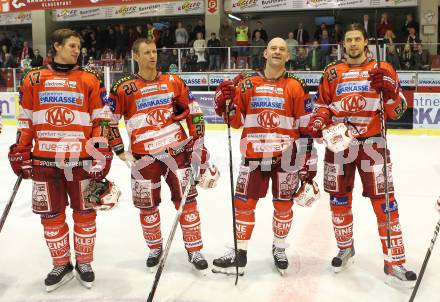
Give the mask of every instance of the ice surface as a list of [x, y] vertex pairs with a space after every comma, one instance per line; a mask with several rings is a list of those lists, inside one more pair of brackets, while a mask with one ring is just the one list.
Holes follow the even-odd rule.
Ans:
[[[244, 277], [239, 278], [238, 286], [234, 286], [234, 278], [210, 273], [202, 278], [191, 267], [187, 260], [179, 228], [157, 291], [155, 301], [265, 301], [296, 301], [300, 302], [319, 301], [408, 301], [411, 291], [392, 289], [384, 284], [383, 261], [376, 225], [376, 220], [369, 200], [362, 197], [359, 177], [357, 177], [353, 203], [356, 256], [354, 265], [340, 274], [334, 274], [330, 269], [330, 261], [337, 251], [331, 224], [328, 195], [323, 193], [320, 201], [311, 208], [294, 207], [294, 221], [288, 240], [290, 246], [287, 251], [290, 265], [283, 278], [275, 269], [271, 253], [272, 232], [271, 228], [272, 216], [271, 194], [258, 202], [256, 213], [256, 224], [248, 252], [248, 263]], [[119, 185], [123, 194], [118, 208], [108, 212], [100, 212], [97, 221], [98, 232], [93, 265], [96, 275], [95, 286], [90, 290], [84, 289], [76, 279], [49, 294], [44, 291], [43, 280], [52, 267], [38, 216], [31, 212], [31, 180], [23, 181], [0, 237], [0, 301], [145, 301], [155, 276], [146, 270], [145, 263], [147, 248], [142, 235], [138, 213], [131, 202], [130, 173], [125, 164], [115, 158], [109, 177]], [[391, 135], [389, 137], [397, 201], [398, 200], [409, 269], [419, 271], [439, 216], [433, 208], [439, 192], [440, 165], [439, 160], [440, 141], [438, 137]], [[222, 174], [218, 187], [210, 190], [199, 190], [199, 207], [201, 214], [205, 256], [211, 265], [213, 258], [221, 256], [232, 243], [232, 230], [227, 138], [226, 131], [207, 131], [206, 140], [214, 161], [219, 167]], [[4, 207], [16, 179], [11, 170], [6, 156], [8, 148], [15, 138], [15, 127], [5, 127], [0, 137], [0, 212]], [[438, 290], [440, 275], [440, 247], [436, 245], [419, 291], [416, 301], [440, 301]], [[169, 190], [163, 185], [161, 211], [163, 236], [168, 235], [175, 213], [169, 198]], [[233, 132], [233, 140], [235, 177], [239, 163], [238, 142], [240, 132]], [[317, 178], [322, 192], [322, 156]], [[70, 227], [72, 223], [70, 209], [68, 213]], [[322, 145], [317, 147], [321, 156], [323, 152]]]

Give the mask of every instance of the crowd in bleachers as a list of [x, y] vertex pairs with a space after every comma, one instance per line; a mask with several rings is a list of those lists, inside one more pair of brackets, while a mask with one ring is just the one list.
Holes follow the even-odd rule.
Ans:
[[[82, 36], [82, 46], [79, 65], [96, 65], [109, 66], [117, 71], [129, 66], [128, 60], [133, 42], [140, 37], [152, 38], [156, 41], [158, 49], [158, 65], [161, 70], [167, 72], [181, 71], [217, 71], [225, 69], [261, 69], [264, 65], [263, 51], [268, 41], [272, 36], [261, 21], [256, 22], [255, 28], [250, 28], [244, 19], [234, 26], [228, 19], [223, 22], [218, 33], [206, 33], [203, 20], [198, 20], [194, 26], [180, 22], [170, 23], [151, 23], [128, 26], [123, 24], [103, 26], [86, 26], [82, 28], [76, 28]], [[409, 13], [401, 26], [393, 24], [385, 12], [376, 27], [371, 22], [367, 14], [358, 22], [363, 24], [370, 38], [375, 38], [374, 28], [377, 28], [377, 35], [382, 45], [386, 50], [386, 59], [398, 70], [430, 70], [431, 56], [421, 43], [418, 35], [419, 25]], [[304, 28], [300, 22], [291, 30], [286, 30], [286, 39], [291, 58], [285, 65], [290, 70], [321, 70], [330, 62], [338, 58], [338, 51], [344, 51], [337, 46], [342, 44], [344, 24], [336, 23], [330, 26], [324, 23], [312, 30]], [[33, 50], [28, 41], [24, 41], [18, 32], [11, 37], [1, 32], [0, 37], [0, 68], [20, 67], [24, 69], [42, 65], [53, 60], [50, 49], [44, 58], [37, 49]]]

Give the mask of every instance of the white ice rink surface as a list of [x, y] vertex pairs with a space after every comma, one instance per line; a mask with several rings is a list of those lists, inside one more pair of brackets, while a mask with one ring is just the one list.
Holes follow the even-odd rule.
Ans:
[[[282, 278], [274, 268], [271, 252], [272, 233], [271, 226], [273, 209], [270, 194], [258, 203], [256, 213], [256, 224], [248, 251], [248, 263], [244, 277], [239, 278], [238, 286], [234, 286], [234, 277], [209, 273], [201, 278], [188, 264], [179, 227], [158, 287], [155, 301], [229, 301], [281, 302], [286, 301], [304, 302], [319, 301], [384, 301], [389, 302], [408, 301], [411, 290], [397, 290], [384, 284], [383, 259], [377, 232], [376, 219], [369, 200], [361, 196], [361, 185], [358, 176], [353, 197], [354, 231], [356, 253], [354, 265], [338, 275], [330, 271], [330, 261], [337, 251], [332, 229], [328, 195], [323, 193], [320, 201], [311, 208], [294, 207], [294, 219], [288, 242], [290, 246], [287, 250], [290, 266]], [[97, 220], [98, 231], [93, 266], [96, 276], [95, 286], [89, 291], [75, 279], [51, 293], [44, 292], [43, 280], [52, 267], [38, 215], [31, 213], [31, 180], [23, 181], [0, 237], [0, 301], [145, 301], [155, 276], [146, 270], [145, 263], [147, 248], [143, 238], [138, 213], [131, 202], [130, 173], [122, 161], [115, 158], [108, 178], [117, 182], [123, 193], [118, 208], [108, 212], [99, 212]], [[439, 183], [440, 165], [439, 159], [440, 137], [389, 135], [394, 180], [406, 250], [408, 267], [418, 272], [421, 266], [439, 216], [434, 209], [434, 203], [440, 193]], [[213, 258], [221, 256], [232, 243], [231, 205], [229, 189], [227, 131], [213, 131], [206, 134], [207, 145], [222, 173], [218, 188], [199, 191], [198, 203], [201, 214], [205, 256], [211, 265]], [[4, 207], [16, 180], [7, 160], [7, 151], [15, 136], [15, 127], [8, 126], [0, 136], [0, 212]], [[435, 246], [416, 301], [440, 301], [439, 287], [440, 273], [440, 246]], [[163, 185], [161, 211], [163, 237], [167, 237], [175, 215], [167, 187]], [[233, 132], [235, 177], [239, 163], [238, 142], [240, 132]], [[322, 190], [322, 159], [321, 155], [317, 180]], [[73, 228], [70, 209], [68, 213], [71, 233]], [[317, 148], [322, 156], [322, 145]]]

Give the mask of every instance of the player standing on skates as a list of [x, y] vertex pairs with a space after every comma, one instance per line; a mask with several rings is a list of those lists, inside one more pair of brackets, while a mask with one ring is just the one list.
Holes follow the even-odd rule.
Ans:
[[[329, 137], [324, 161], [324, 190], [330, 194], [330, 202], [334, 232], [339, 250], [338, 255], [331, 260], [335, 272], [339, 272], [351, 265], [355, 253], [353, 241], [353, 218], [351, 209], [353, 188], [356, 168], [358, 169], [363, 185], [363, 196], [370, 198], [377, 220], [379, 234], [385, 258], [384, 269], [389, 284], [406, 287], [413, 287], [417, 275], [404, 267], [405, 255], [397, 205], [391, 175], [391, 165], [387, 151], [388, 164], [390, 212], [391, 259], [388, 255], [387, 240], [387, 228], [383, 150], [384, 141], [381, 134], [381, 117], [379, 92], [383, 92], [384, 118], [399, 119], [408, 107], [401, 91], [398, 76], [390, 64], [381, 61], [380, 68], [375, 60], [368, 59], [365, 52], [368, 44], [367, 36], [363, 27], [358, 24], [351, 24], [346, 29], [343, 41], [346, 55], [346, 62], [335, 62], [326, 67], [319, 88], [319, 95], [315, 105], [315, 111], [309, 123], [309, 127], [314, 137], [320, 137], [327, 126], [340, 123], [336, 131], [329, 131], [335, 135]], [[344, 152], [332, 152], [332, 144], [351, 140], [346, 134], [347, 127], [355, 138]]]
[[305, 131], [312, 109], [312, 105], [306, 84], [291, 73], [285, 70], [285, 64], [289, 58], [288, 48], [284, 39], [274, 38], [269, 43], [263, 54], [267, 61], [263, 74], [255, 72], [246, 76], [236, 85], [231, 81], [222, 82], [217, 88], [215, 96], [216, 114], [225, 117], [227, 103], [230, 99], [231, 123], [232, 128], [243, 128], [240, 146], [243, 158], [237, 180], [234, 203], [236, 220], [237, 256], [234, 249], [224, 256], [214, 260], [213, 272], [233, 274], [237, 263], [239, 268], [239, 274], [242, 275], [247, 262], [247, 244], [251, 237], [255, 221], [254, 210], [259, 199], [265, 197], [270, 179], [272, 180], [272, 190], [274, 211], [273, 216], [273, 237], [272, 250], [275, 266], [282, 274], [288, 266], [288, 260], [285, 251], [286, 245], [285, 240], [289, 233], [293, 217], [293, 198], [300, 180], [310, 184], [316, 173], [316, 156], [312, 153], [313, 141], [308, 138], [302, 139], [297, 151], [296, 141], [301, 137], [307, 137]]

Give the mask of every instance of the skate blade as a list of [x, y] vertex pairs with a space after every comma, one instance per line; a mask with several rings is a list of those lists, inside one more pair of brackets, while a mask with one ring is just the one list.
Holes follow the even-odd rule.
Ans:
[[81, 285], [88, 289], [91, 289], [93, 287], [94, 281], [90, 282], [85, 281], [81, 279], [79, 275], [77, 273], [76, 277], [78, 281], [79, 281]]
[[345, 270], [351, 266], [354, 262], [354, 257], [351, 257], [346, 263], [344, 266], [338, 267], [333, 267], [334, 272], [337, 273], [341, 272]]
[[72, 271], [68, 273], [66, 273], [66, 275], [62, 278], [60, 282], [56, 284], [48, 286], [46, 286], [46, 290], [47, 292], [51, 292], [55, 290], [61, 286], [65, 284], [71, 280], [72, 280], [74, 276]]
[[193, 270], [199, 275], [203, 277], [206, 276], [207, 276], [209, 270], [208, 268], [204, 269], [198, 269], [194, 267], [193, 266]]
[[147, 267], [150, 273], [155, 274], [157, 271], [159, 265], [156, 265], [152, 267]]
[[278, 272], [279, 272], [281, 276], [284, 276], [285, 275], [286, 269], [284, 269], [276, 268]]
[[411, 289], [415, 287], [416, 281], [417, 280], [411, 281], [405, 281], [401, 280], [396, 277], [390, 275], [386, 275], [385, 281], [384, 281], [388, 286], [399, 289]]
[[[215, 273], [219, 273], [228, 275], [236, 275], [236, 267], [223, 268], [215, 266], [212, 268], [212, 272]], [[243, 276], [244, 274], [244, 267], [238, 267], [238, 274], [239, 276]]]

